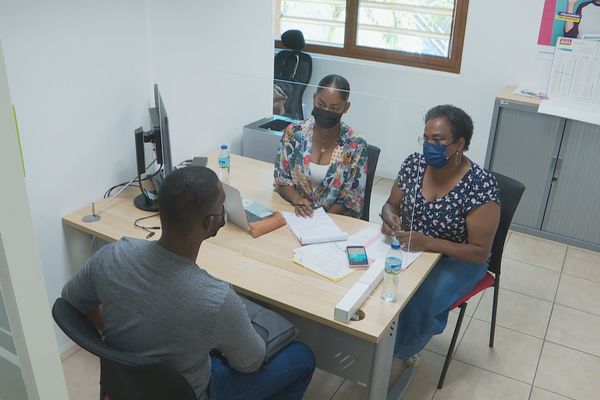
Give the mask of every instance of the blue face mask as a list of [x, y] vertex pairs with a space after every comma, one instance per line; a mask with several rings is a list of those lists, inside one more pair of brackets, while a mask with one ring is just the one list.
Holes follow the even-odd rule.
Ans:
[[439, 168], [443, 168], [451, 157], [446, 157], [447, 147], [449, 147], [445, 144], [436, 145], [432, 143], [425, 143], [423, 146], [423, 153], [425, 157], [426, 163], [430, 166], [437, 169]]

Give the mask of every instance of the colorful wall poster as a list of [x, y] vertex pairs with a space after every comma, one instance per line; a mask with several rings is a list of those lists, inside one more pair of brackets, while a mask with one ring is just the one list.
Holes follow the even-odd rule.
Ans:
[[545, 0], [543, 13], [538, 40], [539, 45], [555, 46], [558, 37], [565, 37], [577, 39], [591, 39], [600, 40], [600, 0]]

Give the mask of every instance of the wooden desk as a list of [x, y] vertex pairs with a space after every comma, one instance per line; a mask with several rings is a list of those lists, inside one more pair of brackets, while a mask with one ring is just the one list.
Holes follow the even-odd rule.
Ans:
[[[399, 312], [439, 258], [439, 254], [425, 253], [401, 276], [398, 303], [389, 303], [381, 300], [378, 287], [360, 309], [366, 314], [364, 320], [342, 323], [333, 319], [334, 307], [363, 272], [357, 270], [339, 282], [334, 283], [291, 262], [292, 249], [300, 245], [288, 228], [284, 227], [255, 239], [242, 229], [232, 224], [227, 224], [216, 236], [202, 244], [197, 263], [215, 277], [232, 283], [238, 292], [260, 301], [282, 313], [299, 327], [302, 341], [314, 350], [320, 368], [369, 387], [369, 399], [386, 399], [395, 334], [395, 326]], [[133, 220], [152, 214], [136, 209], [133, 205], [133, 198], [139, 193], [138, 189], [130, 188], [114, 199], [102, 213], [99, 222], [85, 223], [81, 218], [91, 212], [89, 206], [63, 217], [64, 224], [108, 241], [114, 241], [126, 236], [145, 238], [147, 233], [134, 227]], [[291, 206], [272, 190], [273, 165], [232, 154], [230, 181], [244, 195], [274, 210], [292, 210]], [[343, 216], [331, 215], [336, 223], [350, 235], [368, 226], [368, 222]], [[209, 155], [209, 167], [216, 169], [217, 152]], [[142, 225], [159, 225], [158, 216], [144, 221]], [[100, 209], [107, 200], [97, 201], [96, 209]], [[159, 231], [152, 239], [160, 237]]]

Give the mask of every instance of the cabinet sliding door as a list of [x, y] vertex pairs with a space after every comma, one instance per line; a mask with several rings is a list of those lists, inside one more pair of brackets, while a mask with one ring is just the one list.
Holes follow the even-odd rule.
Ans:
[[600, 172], [600, 126], [569, 120], [565, 128], [565, 133], [556, 170], [555, 177], [550, 194], [550, 198], [542, 230], [593, 243], [600, 244], [600, 188], [598, 176]]
[[515, 179], [523, 183], [526, 189], [513, 219], [513, 223], [527, 227], [537, 229], [541, 228], [544, 211], [548, 198], [548, 194], [565, 122], [561, 118], [537, 113], [536, 110], [526, 111], [518, 108], [500, 107], [494, 138], [493, 152], [489, 164], [491, 170]]

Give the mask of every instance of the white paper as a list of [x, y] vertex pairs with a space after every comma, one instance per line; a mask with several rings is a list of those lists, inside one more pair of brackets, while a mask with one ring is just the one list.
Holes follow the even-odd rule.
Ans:
[[[300, 247], [293, 250], [294, 254], [294, 261], [308, 269], [334, 281], [338, 281], [352, 272], [354, 270], [349, 268], [346, 253], [346, 247], [350, 245], [360, 245], [365, 247], [371, 267], [377, 262], [384, 260], [390, 248], [391, 241], [380, 230], [379, 225], [371, 224], [370, 226], [352, 235], [345, 241], [341, 241], [333, 243], [316, 244]], [[423, 252], [410, 252], [402, 250], [402, 270], [406, 270], [416, 259]]]
[[600, 114], [598, 110], [600, 106], [600, 42], [566, 38], [559, 38], [557, 41], [555, 57], [552, 66], [548, 88], [548, 100], [543, 100], [537, 110], [541, 113], [577, 120], [594, 124], [600, 124]]
[[581, 101], [572, 101], [560, 98], [554, 98], [547, 100], [542, 100], [538, 109], [539, 113], [547, 114], [598, 125], [600, 125], [600, 104], [596, 103], [588, 103]]
[[290, 212], [281, 212], [288, 226], [303, 245], [319, 243], [346, 240], [348, 236], [345, 232], [343, 232], [327, 214], [322, 207], [315, 210], [311, 218], [300, 217]]
[[521, 96], [530, 98], [543, 99], [547, 98], [546, 89], [533, 87], [518, 86], [513, 92], [513, 94]]
[[329, 245], [318, 244], [303, 247], [294, 251], [294, 256], [293, 261], [318, 274], [335, 282], [340, 280], [352, 272], [348, 265], [347, 259], [344, 253], [340, 253], [337, 249]]

